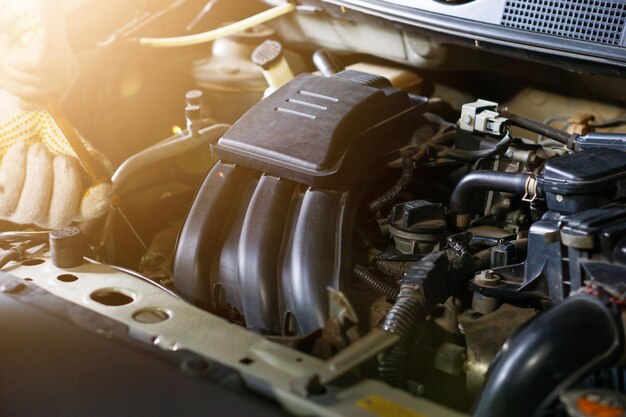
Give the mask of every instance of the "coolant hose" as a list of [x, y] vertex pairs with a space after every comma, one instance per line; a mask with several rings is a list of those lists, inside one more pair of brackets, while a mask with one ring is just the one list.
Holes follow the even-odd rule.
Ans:
[[470, 214], [471, 202], [474, 193], [480, 191], [495, 191], [511, 193], [521, 195], [525, 193], [528, 181], [531, 176], [528, 174], [521, 174], [504, 172], [490, 171], [475, 171], [465, 175], [455, 188], [450, 199], [449, 208], [458, 214]]
[[599, 299], [586, 295], [570, 298], [542, 314], [526, 325], [507, 341], [497, 356], [489, 372], [486, 384], [476, 404], [472, 415], [478, 417], [533, 417], [541, 415], [541, 411], [556, 400], [558, 394], [594, 371], [613, 364], [620, 358], [624, 351], [623, 327], [616, 314]]

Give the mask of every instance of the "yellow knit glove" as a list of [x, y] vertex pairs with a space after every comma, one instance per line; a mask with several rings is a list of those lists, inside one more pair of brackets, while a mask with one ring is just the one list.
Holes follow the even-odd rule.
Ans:
[[[25, 109], [19, 99], [0, 89], [0, 218], [19, 224], [32, 225], [51, 229], [98, 217], [105, 213], [109, 208], [112, 191], [110, 184], [99, 184], [92, 187], [72, 146], [65, 136], [52, 115], [43, 108]], [[88, 143], [81, 138], [83, 145], [100, 164], [110, 169], [110, 163]]]

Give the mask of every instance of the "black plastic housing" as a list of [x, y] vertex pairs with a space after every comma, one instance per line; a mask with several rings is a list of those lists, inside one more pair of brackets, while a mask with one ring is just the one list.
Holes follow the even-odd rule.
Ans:
[[609, 149], [591, 149], [574, 153], [568, 156], [554, 159], [546, 163], [543, 174], [539, 179], [539, 184], [545, 195], [548, 208], [552, 211], [564, 214], [570, 214], [605, 205], [613, 201], [618, 187], [618, 183], [626, 178], [626, 153]]
[[324, 326], [329, 312], [328, 287], [349, 291], [353, 231], [356, 214], [378, 173], [387, 168], [387, 163], [398, 156], [398, 150], [410, 144], [415, 123], [426, 108], [426, 99], [410, 96], [407, 92], [389, 87], [388, 81], [368, 74], [345, 71], [341, 75], [328, 78], [310, 75], [298, 77], [258, 104], [230, 129], [213, 148], [220, 160], [212, 169], [198, 193], [179, 237], [174, 265], [174, 283], [179, 292], [197, 305], [235, 320], [258, 332], [277, 335], [307, 334]]
[[362, 171], [374, 161], [405, 144], [413, 131], [416, 117], [423, 112], [426, 102], [425, 98], [410, 95], [405, 91], [388, 87], [381, 89], [363, 85], [359, 80], [336, 76], [329, 78], [306, 74], [297, 77], [248, 111], [213, 147], [214, 154], [221, 159], [310, 186], [329, 188], [348, 188], [361, 178]]

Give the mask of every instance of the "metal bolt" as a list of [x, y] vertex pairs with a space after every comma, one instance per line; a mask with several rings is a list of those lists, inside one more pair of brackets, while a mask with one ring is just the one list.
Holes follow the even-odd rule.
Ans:
[[463, 120], [465, 124], [470, 124], [472, 121], [472, 117], [469, 115], [465, 115]]
[[496, 275], [493, 270], [485, 270], [477, 274], [474, 279], [477, 284], [483, 286], [496, 286], [500, 281], [500, 276]]
[[556, 195], [556, 201], [560, 203], [561, 201], [562, 203], [564, 199], [563, 195]]
[[202, 104], [203, 92], [200, 90], [188, 90], [185, 95], [186, 103], [187, 105], [196, 106], [201, 106]]

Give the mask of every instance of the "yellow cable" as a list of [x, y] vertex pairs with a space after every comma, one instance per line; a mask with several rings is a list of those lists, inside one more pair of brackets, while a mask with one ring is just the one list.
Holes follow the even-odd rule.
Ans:
[[290, 3], [286, 3], [272, 8], [232, 24], [209, 31], [197, 34], [178, 37], [162, 38], [139, 38], [140, 45], [158, 48], [166, 48], [190, 46], [214, 41], [218, 39], [242, 32], [256, 26], [270, 21], [290, 13], [296, 10], [296, 6]]

